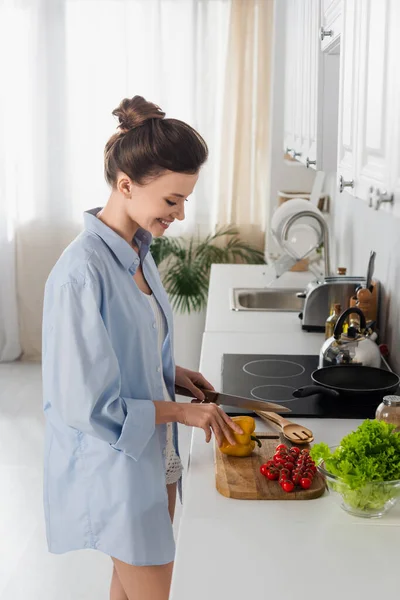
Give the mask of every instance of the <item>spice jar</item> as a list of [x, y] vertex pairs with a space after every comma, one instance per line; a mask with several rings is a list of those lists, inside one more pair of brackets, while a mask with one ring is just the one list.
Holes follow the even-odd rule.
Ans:
[[389, 395], [384, 397], [382, 403], [378, 407], [376, 411], [376, 419], [385, 421], [396, 426], [396, 431], [400, 432], [400, 396], [393, 395]]

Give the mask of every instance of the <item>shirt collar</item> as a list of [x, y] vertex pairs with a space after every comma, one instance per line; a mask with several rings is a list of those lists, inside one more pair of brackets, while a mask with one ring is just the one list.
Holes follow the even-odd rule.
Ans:
[[[112, 251], [124, 267], [128, 270], [136, 270], [139, 264], [138, 253], [117, 233], [95, 216], [101, 210], [101, 206], [84, 212], [84, 223], [86, 229], [98, 235]], [[152, 239], [152, 235], [140, 227], [133, 238], [138, 242], [140, 258], [142, 261], [148, 252]]]

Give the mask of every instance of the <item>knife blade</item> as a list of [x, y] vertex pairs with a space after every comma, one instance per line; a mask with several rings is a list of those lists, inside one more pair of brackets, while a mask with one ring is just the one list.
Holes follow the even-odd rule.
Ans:
[[[218, 405], [231, 406], [253, 410], [259, 410], [282, 413], [290, 413], [292, 410], [281, 405], [265, 401], [228, 394], [217, 392], [216, 391], [201, 389], [205, 396], [205, 401], [195, 400], [193, 402], [203, 403], [201, 402], [210, 403], [214, 403]], [[176, 393], [188, 397], [193, 397], [193, 394], [186, 388], [179, 386], [175, 386]]]

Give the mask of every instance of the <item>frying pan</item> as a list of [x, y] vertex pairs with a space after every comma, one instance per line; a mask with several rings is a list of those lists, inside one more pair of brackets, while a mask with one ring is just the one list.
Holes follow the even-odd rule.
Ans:
[[297, 389], [293, 393], [293, 397], [305, 397], [316, 394], [320, 394], [332, 398], [350, 397], [354, 400], [380, 400], [386, 395], [394, 394], [399, 386], [400, 380], [399, 376], [392, 372], [377, 368], [354, 365], [336, 365], [318, 369], [313, 372], [311, 376], [313, 381], [316, 385], [312, 385]]

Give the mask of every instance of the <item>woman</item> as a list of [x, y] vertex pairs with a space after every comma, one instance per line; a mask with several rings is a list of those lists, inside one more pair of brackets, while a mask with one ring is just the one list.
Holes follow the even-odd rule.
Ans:
[[112, 136], [105, 147], [105, 176], [112, 189], [106, 207], [85, 212], [85, 229], [65, 251], [53, 269], [46, 284], [43, 326], [43, 377], [46, 426], [44, 501], [49, 551], [56, 553], [85, 548], [97, 549], [111, 556], [114, 564], [110, 599], [115, 600], [164, 600], [168, 598], [175, 550], [172, 527], [177, 485], [182, 471], [177, 442], [177, 423], [203, 428], [208, 443], [213, 430], [219, 445], [225, 437], [234, 444], [233, 430], [241, 434], [240, 428], [221, 410], [213, 405], [174, 402], [174, 383], [187, 388], [199, 399], [204, 398], [201, 388], [213, 388], [202, 375], [174, 365], [172, 315], [157, 269], [149, 251], [152, 236], [161, 236], [175, 219], [184, 220], [184, 203], [192, 192], [207, 156], [207, 146], [199, 134], [188, 125], [178, 120], [168, 119], [158, 107], [138, 96], [123, 100], [113, 114], [119, 118], [119, 132]]

